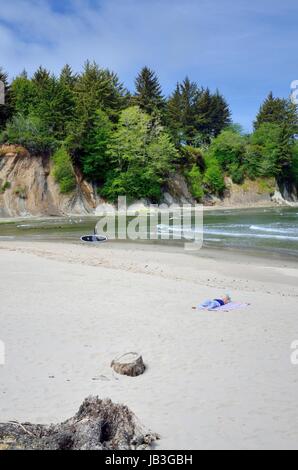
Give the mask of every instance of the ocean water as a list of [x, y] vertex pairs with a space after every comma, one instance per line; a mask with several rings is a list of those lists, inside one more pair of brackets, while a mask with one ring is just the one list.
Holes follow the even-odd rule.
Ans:
[[[228, 210], [204, 211], [204, 247], [235, 248], [244, 251], [252, 251], [267, 253], [278, 253], [298, 257], [298, 208], [266, 208], [268, 209]], [[0, 222], [0, 240], [58, 241], [62, 242], [71, 241], [80, 243], [80, 236], [93, 233], [98, 217], [62, 217], [48, 219], [34, 219], [12, 220], [8, 222]], [[175, 233], [175, 239], [182, 229], [174, 216], [168, 225], [156, 224], [156, 231], [159, 235], [159, 240], [149, 241], [145, 243], [179, 244], [186, 242], [181, 232], [181, 241], [172, 239]], [[193, 223], [184, 228], [184, 234], [194, 234], [196, 229], [193, 217]], [[170, 240], [160, 240], [164, 234], [169, 234]], [[117, 240], [111, 242], [117, 243]]]
[[267, 209], [239, 210], [206, 213], [204, 219], [204, 241], [206, 246], [210, 246], [215, 245], [225, 247], [232, 247], [248, 250], [254, 250], [266, 252], [275, 252], [298, 256], [298, 208], [271, 208]]

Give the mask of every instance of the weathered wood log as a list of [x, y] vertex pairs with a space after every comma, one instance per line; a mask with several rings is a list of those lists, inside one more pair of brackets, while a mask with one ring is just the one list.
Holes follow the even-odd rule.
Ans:
[[123, 450], [140, 450], [150, 446], [154, 441], [158, 439], [158, 435], [146, 431], [140, 424], [135, 416], [126, 406], [113, 404], [110, 400], [100, 400], [94, 397], [90, 397], [84, 401], [76, 415], [62, 424], [47, 426], [13, 422], [0, 424], [0, 450]]
[[145, 367], [142, 356], [136, 353], [127, 353], [127, 354], [120, 356], [116, 358], [112, 361], [111, 366], [115, 372], [121, 375], [124, 375], [132, 377], [136, 377], [142, 375], [145, 371]]

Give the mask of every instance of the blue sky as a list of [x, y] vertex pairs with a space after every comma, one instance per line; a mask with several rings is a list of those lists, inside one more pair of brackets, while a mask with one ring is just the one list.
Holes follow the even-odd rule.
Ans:
[[75, 71], [79, 71], [87, 58], [96, 60], [102, 67], [109, 67], [116, 71], [126, 86], [133, 91], [134, 78], [141, 67], [147, 65], [157, 71], [165, 94], [170, 94], [177, 81], [181, 81], [186, 75], [203, 86], [208, 86], [214, 91], [217, 87], [225, 95], [231, 106], [234, 121], [242, 124], [245, 129], [249, 130], [259, 106], [270, 90], [279, 96], [288, 96], [290, 92], [290, 83], [298, 77], [298, 30], [297, 26], [298, 0], [169, 0], [10, 0], [1, 3], [0, 16], [0, 65], [13, 77], [25, 68], [30, 74], [41, 64], [57, 73], [66, 62], [71, 64]]

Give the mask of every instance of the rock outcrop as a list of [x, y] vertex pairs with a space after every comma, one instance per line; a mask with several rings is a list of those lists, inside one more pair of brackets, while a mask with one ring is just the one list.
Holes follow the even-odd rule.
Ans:
[[81, 215], [93, 213], [99, 202], [99, 199], [91, 184], [85, 181], [80, 173], [76, 171], [77, 185], [74, 191], [69, 194], [61, 194], [58, 184], [54, 180], [52, 173], [52, 163], [49, 157], [45, 156], [32, 156], [23, 148], [19, 146], [2, 146], [0, 149], [0, 217], [33, 216], [74, 215]]
[[205, 202], [216, 206], [229, 207], [254, 207], [275, 205], [272, 199], [277, 187], [276, 182], [274, 178], [269, 179], [245, 180], [244, 183], [239, 185], [232, 182], [231, 178], [227, 177], [225, 179], [226, 190], [223, 198], [221, 199], [215, 198], [211, 196]]
[[164, 202], [169, 205], [176, 204], [195, 204], [195, 201], [192, 196], [190, 192], [188, 187], [187, 182], [184, 176], [180, 174], [175, 175], [168, 179], [166, 191], [164, 193]]

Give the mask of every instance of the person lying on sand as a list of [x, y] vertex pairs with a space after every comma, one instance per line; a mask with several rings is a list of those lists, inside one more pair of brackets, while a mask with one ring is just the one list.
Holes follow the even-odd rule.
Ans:
[[[231, 301], [231, 297], [227, 294], [222, 297], [218, 299], [211, 300], [207, 300], [202, 303], [199, 307], [200, 308], [212, 309], [216, 309], [222, 306], [229, 304]], [[198, 307], [193, 307], [194, 310], [198, 309], [196, 308]]]

